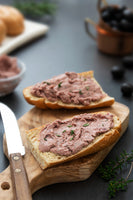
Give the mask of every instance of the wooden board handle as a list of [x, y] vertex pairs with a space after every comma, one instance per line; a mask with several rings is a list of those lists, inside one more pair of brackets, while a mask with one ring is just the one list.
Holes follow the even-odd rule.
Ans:
[[10, 166], [12, 182], [13, 186], [14, 196], [15, 200], [32, 200], [31, 193], [29, 185], [29, 183], [28, 179], [24, 165], [21, 154], [19, 153], [14, 153], [16, 154], [11, 154], [10, 157]]

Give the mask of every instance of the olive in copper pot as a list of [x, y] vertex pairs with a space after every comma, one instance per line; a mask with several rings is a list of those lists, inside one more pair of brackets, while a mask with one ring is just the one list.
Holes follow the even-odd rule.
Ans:
[[118, 26], [118, 22], [115, 20], [111, 20], [113, 21], [109, 21], [111, 22], [109, 23], [111, 27], [117, 27]]
[[114, 15], [114, 16], [117, 21], [118, 21], [122, 20], [123, 16], [121, 12], [120, 14], [119, 12]]
[[123, 77], [124, 75], [125, 70], [121, 67], [119, 66], [113, 66], [111, 70], [111, 72], [113, 76], [115, 79], [119, 79]]
[[119, 30], [117, 26], [115, 26], [111, 28], [115, 31], [118, 31]]
[[129, 22], [125, 19], [123, 19], [121, 20], [119, 25], [120, 29], [121, 30], [125, 32], [132, 32], [133, 30], [133, 24]]
[[123, 12], [123, 17], [128, 20], [128, 21], [133, 22], [133, 12], [131, 10], [127, 9], [126, 8]]
[[124, 96], [128, 96], [128, 97], [132, 96], [133, 90], [133, 85], [129, 83], [123, 83], [121, 87], [121, 91]]
[[102, 19], [106, 22], [110, 20], [111, 18], [110, 12], [108, 10], [104, 10], [101, 15]]
[[123, 6], [119, 6], [118, 10], [120, 11], [118, 12], [122, 12], [126, 9], [128, 8], [124, 5]]

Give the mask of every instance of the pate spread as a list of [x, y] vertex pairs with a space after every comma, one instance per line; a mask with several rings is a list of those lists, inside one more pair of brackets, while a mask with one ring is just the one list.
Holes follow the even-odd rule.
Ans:
[[72, 72], [67, 72], [64, 74], [62, 74], [58, 76], [53, 77], [53, 78], [43, 82], [35, 84], [31, 89], [31, 94], [38, 97], [46, 97], [49, 101], [54, 102], [59, 100], [67, 104], [76, 104], [76, 105], [80, 104], [85, 105], [89, 105], [91, 101], [92, 102], [98, 101], [104, 97], [105, 97], [106, 94], [102, 92], [101, 88], [100, 87], [90, 76], [86, 77], [81, 76], [76, 73]]
[[12, 58], [6, 55], [1, 55], [0, 58], [0, 78], [6, 78], [11, 77], [17, 75], [20, 71], [20, 70], [17, 65], [17, 60], [16, 58]]
[[114, 124], [113, 119], [113, 115], [110, 113], [102, 114], [96, 113], [98, 114], [81, 114], [70, 119], [64, 120], [65, 121], [57, 120], [50, 124], [46, 125], [46, 127], [40, 132], [40, 136], [39, 149], [42, 152], [52, 152], [56, 154], [58, 154], [62, 156], [68, 156], [72, 155], [76, 153], [89, 144], [92, 143], [95, 138], [96, 137], [108, 131], [112, 128]]

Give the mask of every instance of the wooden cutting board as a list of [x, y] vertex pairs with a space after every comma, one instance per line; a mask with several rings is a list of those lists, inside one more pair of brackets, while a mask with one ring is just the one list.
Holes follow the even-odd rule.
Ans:
[[[111, 146], [95, 154], [91, 155], [69, 162], [44, 170], [39, 167], [39, 165], [30, 152], [27, 143], [25, 134], [25, 130], [27, 130], [58, 119], [65, 119], [84, 112], [93, 112], [102, 110], [111, 112], [115, 114], [121, 119], [122, 125], [121, 136], [125, 131], [128, 125], [129, 115], [129, 111], [128, 107], [122, 104], [116, 102], [112, 107], [108, 107], [103, 109], [97, 109], [89, 111], [89, 110], [85, 111], [71, 110], [42, 110], [35, 107], [28, 112], [18, 120], [18, 122], [22, 136], [23, 142], [26, 148], [26, 154], [24, 157], [24, 161], [28, 176], [31, 190], [32, 194], [39, 189], [43, 187], [54, 183], [65, 182], [71, 182], [84, 180], [90, 177], [91, 175], [107, 155], [110, 152], [114, 145]], [[10, 172], [10, 166], [0, 174], [0, 200], [14, 200], [13, 195], [11, 179]], [[6, 155], [7, 155], [6, 142], [4, 137], [3, 147]]]

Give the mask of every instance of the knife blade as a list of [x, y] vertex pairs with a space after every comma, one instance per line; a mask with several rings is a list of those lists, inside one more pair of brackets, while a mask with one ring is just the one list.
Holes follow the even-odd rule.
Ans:
[[29, 183], [25, 167], [24, 165], [22, 156], [25, 155], [25, 148], [23, 145], [19, 129], [16, 118], [13, 112], [9, 107], [2, 103], [0, 103], [0, 110], [3, 123], [5, 131], [7, 146], [10, 164], [11, 175], [13, 188], [14, 195], [14, 199], [17, 200], [32, 200], [31, 193], [29, 185]]

